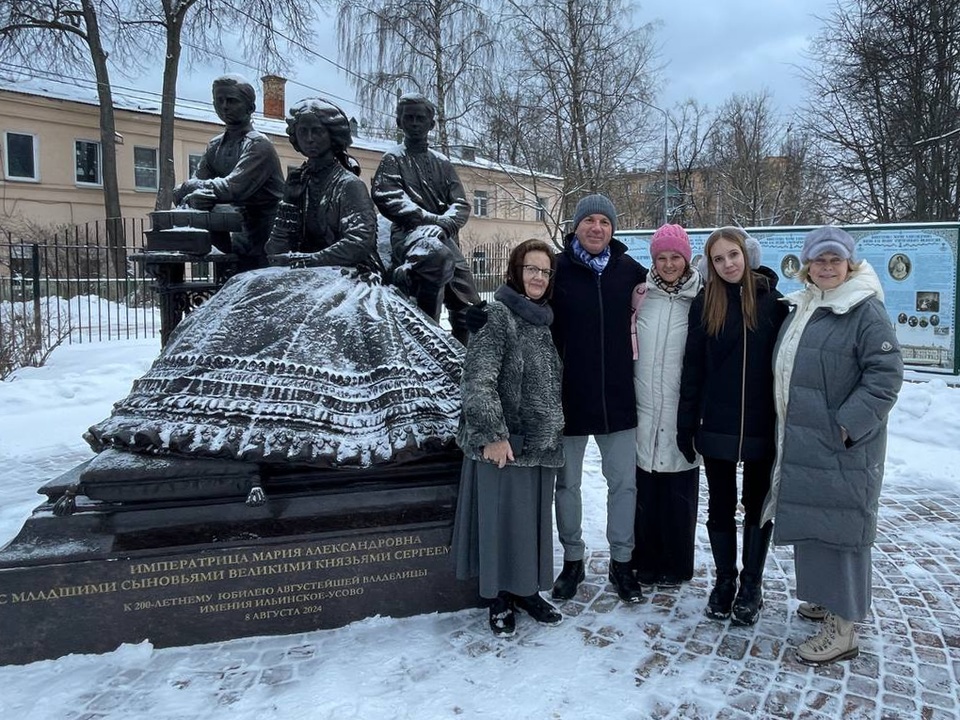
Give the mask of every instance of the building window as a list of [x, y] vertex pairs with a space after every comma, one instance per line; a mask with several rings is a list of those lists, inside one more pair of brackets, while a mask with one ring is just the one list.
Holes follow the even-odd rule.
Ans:
[[487, 255], [485, 250], [481, 249], [477, 249], [473, 251], [472, 260], [472, 265], [471, 270], [474, 275], [484, 275], [487, 271]]
[[202, 154], [188, 154], [188, 178], [192, 178], [196, 176], [202, 158]]
[[137, 190], [156, 190], [158, 187], [158, 152], [156, 148], [138, 147], [134, 147], [134, 164], [135, 186]]
[[537, 205], [536, 212], [536, 221], [542, 222], [546, 220], [546, 199], [541, 197], [536, 197], [536, 204]]
[[473, 212], [475, 216], [482, 217], [488, 217], [488, 195], [486, 191], [478, 191], [480, 190], [474, 192]]
[[37, 157], [36, 153], [37, 143], [34, 135], [22, 133], [5, 132], [5, 172], [7, 179], [39, 181], [37, 169]]
[[81, 184], [102, 185], [100, 143], [92, 141], [78, 140], [75, 143], [76, 173], [76, 182]]

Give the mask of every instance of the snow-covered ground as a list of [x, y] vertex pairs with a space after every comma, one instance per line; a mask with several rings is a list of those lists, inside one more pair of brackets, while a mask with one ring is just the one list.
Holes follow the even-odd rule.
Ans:
[[[879, 698], [874, 709], [850, 715], [847, 699], [830, 705], [833, 690], [841, 697], [850, 676], [844, 668], [817, 675], [789, 664], [784, 648], [811, 631], [793, 615], [788, 548], [774, 552], [783, 592], [774, 591], [758, 630], [743, 631], [759, 650], [743, 653], [710, 651], [712, 626], [701, 619], [711, 564], [702, 527], [697, 559], [698, 577], [687, 587], [663, 594], [641, 607], [625, 607], [603, 588], [605, 489], [593, 447], [585, 464], [585, 540], [592, 553], [598, 599], [556, 628], [539, 628], [522, 615], [517, 638], [498, 641], [489, 636], [483, 609], [403, 619], [373, 618], [334, 630], [182, 648], [155, 649], [147, 642], [98, 656], [88, 655], [0, 668], [0, 720], [32, 720], [146, 718], [153, 720], [240, 718], [328, 719], [369, 718], [608, 718], [768, 716], [770, 699], [752, 712], [726, 711], [730, 696], [714, 690], [719, 674], [746, 678], [745, 692], [762, 692], [750, 686], [749, 676], [768, 677], [757, 685], [796, 676], [805, 693], [820, 692], [828, 699], [815, 717], [920, 717], [923, 693], [935, 692], [941, 709], [923, 717], [958, 717], [957, 676], [960, 660], [954, 647], [943, 666], [954, 670], [951, 678], [925, 676], [923, 656], [917, 652], [879, 671], [884, 692], [889, 689], [888, 673], [902, 667], [903, 682], [918, 685], [913, 694], [903, 689], [904, 715], [890, 715]], [[91, 455], [80, 434], [110, 413], [112, 403], [126, 395], [134, 378], [145, 372], [158, 350], [158, 339], [146, 339], [58, 347], [46, 367], [21, 369], [0, 388], [0, 546], [14, 536], [39, 500], [36, 487]], [[912, 504], [925, 491], [955, 494], [960, 490], [960, 392], [941, 378], [912, 374], [891, 417], [885, 498]], [[901, 546], [922, 547], [936, 541], [955, 568], [960, 550], [960, 527], [902, 526], [896, 539]], [[708, 649], [700, 656], [687, 657], [681, 673], [654, 672], [660, 656], [671, 662], [668, 647], [699, 636]], [[865, 650], [883, 658], [901, 652], [881, 624], [865, 634]], [[960, 599], [933, 595], [927, 603], [955, 608]], [[924, 572], [922, 563], [900, 569], [908, 577]], [[761, 637], [777, 646], [765, 659]], [[890, 596], [878, 591], [878, 603], [887, 603]]]

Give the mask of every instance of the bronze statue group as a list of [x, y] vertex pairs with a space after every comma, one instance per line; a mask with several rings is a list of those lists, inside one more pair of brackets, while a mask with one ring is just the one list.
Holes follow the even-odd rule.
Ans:
[[[455, 336], [466, 348], [459, 381], [461, 410], [455, 438], [464, 455], [452, 544], [459, 578], [479, 578], [479, 593], [489, 604], [489, 628], [500, 637], [515, 633], [517, 610], [548, 626], [561, 623], [563, 615], [540, 591], [563, 603], [586, 593], [581, 491], [585, 449], [593, 437], [607, 488], [608, 580], [623, 603], [641, 603], [644, 586], [678, 587], [693, 577], [700, 465], [708, 485], [707, 529], [715, 568], [706, 613], [715, 620], [753, 626], [763, 610], [763, 575], [769, 543], [794, 546], [798, 614], [820, 626], [795, 652], [801, 662], [818, 665], [855, 657], [859, 646], [855, 623], [864, 619], [871, 604], [871, 560], [885, 455], [886, 421], [902, 383], [902, 359], [875, 271], [856, 256], [854, 238], [838, 227], [826, 226], [808, 233], [799, 256], [802, 290], [781, 296], [775, 272], [761, 264], [759, 244], [740, 228], [721, 227], [709, 235], [699, 267], [692, 266], [690, 240], [679, 225], [663, 225], [651, 238], [649, 272], [615, 238], [617, 211], [607, 196], [590, 195], [579, 200], [561, 251], [541, 239], [524, 240], [510, 254], [504, 283], [483, 307], [456, 237], [469, 216], [469, 205], [451, 162], [426, 144], [435, 109], [423, 95], [402, 96], [396, 108], [404, 142], [384, 155], [368, 193], [349, 154], [350, 124], [341, 109], [317, 97], [291, 107], [287, 134], [307, 161], [282, 181], [278, 157], [267, 139], [250, 126], [254, 88], [240, 78], [229, 75], [214, 81], [214, 104], [227, 130], [210, 143], [195, 176], [177, 190], [177, 200], [200, 210], [230, 202], [243, 214], [244, 230], [233, 242], [242, 268], [350, 268], [358, 285], [383, 282], [434, 322], [446, 305]], [[389, 262], [377, 254], [376, 209], [391, 222]], [[564, 556], [561, 572], [553, 575], [553, 514]], [[330, 297], [325, 312], [335, 314], [345, 292]], [[458, 344], [441, 353], [460, 362]], [[239, 302], [253, 301], [262, 288], [239, 296]], [[394, 300], [385, 300], [380, 314], [396, 311]], [[262, 278], [275, 282], [277, 270], [266, 269]]]
[[[219, 202], [233, 205], [242, 215], [243, 232], [233, 234], [231, 251], [237, 255], [240, 271], [281, 264], [299, 267], [342, 266], [375, 271], [415, 302], [431, 319], [439, 320], [443, 306], [447, 306], [455, 337], [466, 345], [465, 309], [480, 302], [471, 270], [461, 252], [457, 235], [469, 217], [470, 208], [462, 185], [450, 161], [427, 145], [428, 132], [434, 127], [435, 106], [419, 93], [402, 96], [397, 102], [396, 121], [403, 134], [403, 143], [385, 153], [373, 179], [371, 193], [359, 178], [360, 166], [347, 152], [352, 142], [349, 120], [339, 107], [319, 97], [302, 100], [289, 110], [287, 133], [294, 148], [308, 159], [282, 179], [279, 156], [268, 138], [253, 128], [250, 120], [256, 106], [254, 87], [240, 76], [224, 75], [213, 81], [214, 108], [226, 127], [224, 133], [211, 139], [194, 176], [175, 189], [176, 203], [207, 211]], [[377, 210], [391, 222], [389, 274], [377, 252]]]

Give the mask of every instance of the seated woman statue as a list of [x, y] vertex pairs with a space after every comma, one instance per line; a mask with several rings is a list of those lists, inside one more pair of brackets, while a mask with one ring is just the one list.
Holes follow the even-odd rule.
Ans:
[[365, 185], [357, 176], [360, 166], [346, 152], [352, 141], [349, 121], [339, 108], [319, 98], [310, 98], [301, 101], [290, 110], [287, 133], [294, 148], [308, 158], [305, 163], [288, 174], [284, 196], [266, 250], [272, 264], [305, 267], [336, 265], [383, 270], [376, 250], [377, 213]]
[[292, 173], [267, 249], [274, 266], [237, 275], [178, 325], [158, 359], [107, 419], [89, 429], [86, 438], [94, 449], [114, 448], [141, 453], [354, 469], [414, 458], [453, 445], [460, 408], [459, 382], [463, 348], [391, 287], [379, 284], [375, 210], [364, 184], [351, 170], [349, 121], [340, 109], [320, 98], [310, 98], [292, 108], [288, 122], [291, 142], [308, 160]]

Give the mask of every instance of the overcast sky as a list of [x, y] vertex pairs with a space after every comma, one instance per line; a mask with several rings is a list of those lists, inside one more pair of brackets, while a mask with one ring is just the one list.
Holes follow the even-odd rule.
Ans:
[[821, 22], [817, 17], [828, 17], [836, 0], [691, 0], [645, 0], [638, 14], [641, 19], [656, 18], [663, 22], [657, 34], [662, 44], [662, 57], [666, 65], [664, 77], [667, 84], [661, 96], [668, 105], [693, 97], [712, 106], [717, 106], [734, 93], [752, 93], [767, 88], [782, 111], [788, 111], [799, 103], [803, 95], [803, 84], [798, 75], [796, 66], [804, 63], [811, 39], [820, 30]]
[[[802, 100], [803, 88], [796, 66], [804, 63], [810, 40], [820, 28], [820, 17], [828, 16], [837, 0], [643, 0], [635, 14], [636, 23], [660, 22], [655, 36], [661, 47], [664, 87], [655, 102], [666, 109], [691, 96], [715, 108], [734, 93], [753, 93], [768, 88], [781, 112], [787, 113]], [[291, 71], [287, 94], [288, 102], [320, 92], [341, 105], [348, 114], [361, 117], [365, 114], [352, 102], [354, 94], [343, 73], [333, 65], [315, 57]], [[210, 98], [210, 79], [225, 71], [238, 72], [255, 81], [257, 72], [249, 67], [229, 63], [225, 65], [183, 68], [177, 94], [182, 98], [206, 101]], [[334, 21], [328, 18], [315, 42], [316, 52], [337, 60]], [[157, 63], [149, 74], [134, 81], [141, 87], [159, 92], [161, 80]]]

